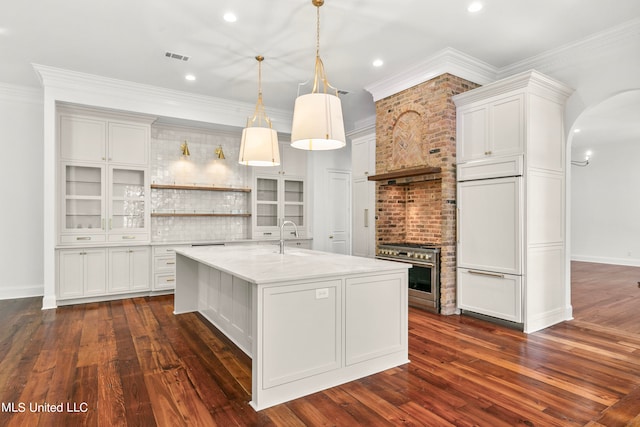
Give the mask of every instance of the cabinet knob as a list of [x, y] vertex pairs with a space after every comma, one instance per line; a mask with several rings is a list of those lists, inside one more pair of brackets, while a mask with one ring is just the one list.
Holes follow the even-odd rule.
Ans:
[[335, 236], [331, 235], [330, 234], [329, 239], [333, 239], [334, 237]]
[[493, 153], [490, 151], [485, 151], [485, 155], [490, 155]]

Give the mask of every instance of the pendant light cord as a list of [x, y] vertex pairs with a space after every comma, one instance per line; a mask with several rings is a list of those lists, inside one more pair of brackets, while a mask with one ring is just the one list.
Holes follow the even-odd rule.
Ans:
[[327, 93], [327, 88], [330, 88], [335, 91], [335, 95], [338, 96], [338, 89], [330, 85], [328, 81], [322, 60], [320, 58], [320, 7], [324, 2], [319, 2], [318, 4], [314, 3], [317, 9], [316, 30], [316, 56], [314, 76], [314, 82], [313, 86], [312, 93], [317, 93], [319, 88], [319, 80], [321, 80], [324, 88], [324, 93]]
[[258, 61], [259, 66], [258, 73], [258, 98], [254, 114], [252, 118], [248, 119], [247, 126], [248, 128], [251, 124], [255, 124], [257, 119], [257, 125], [262, 125], [263, 120], [271, 129], [272, 125], [271, 121], [266, 114], [264, 106], [262, 97], [261, 76], [261, 64], [265, 57], [259, 55], [254, 58]]

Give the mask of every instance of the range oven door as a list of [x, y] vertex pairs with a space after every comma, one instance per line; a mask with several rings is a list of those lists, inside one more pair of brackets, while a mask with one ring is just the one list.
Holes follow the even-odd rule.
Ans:
[[439, 309], [440, 296], [439, 294], [440, 288], [438, 267], [432, 263], [414, 262], [390, 258], [380, 257], [376, 257], [379, 259], [384, 259], [397, 262], [403, 262], [412, 264], [412, 268], [408, 272], [408, 283], [409, 305], [419, 308], [438, 313]]
[[439, 312], [439, 274], [434, 264], [420, 263], [413, 263], [412, 267], [409, 271], [409, 305], [435, 312]]

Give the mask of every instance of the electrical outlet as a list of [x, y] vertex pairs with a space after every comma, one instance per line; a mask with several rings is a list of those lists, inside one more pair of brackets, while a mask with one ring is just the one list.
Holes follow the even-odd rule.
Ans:
[[325, 299], [329, 297], [329, 289], [327, 288], [322, 288], [320, 289], [316, 289], [316, 299]]

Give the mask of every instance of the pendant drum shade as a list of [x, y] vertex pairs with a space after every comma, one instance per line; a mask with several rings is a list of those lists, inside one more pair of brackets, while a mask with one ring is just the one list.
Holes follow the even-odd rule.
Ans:
[[[247, 124], [242, 133], [239, 157], [239, 163], [248, 166], [276, 166], [280, 164], [280, 160], [277, 131], [272, 128], [271, 120], [266, 115], [262, 98], [261, 79], [261, 65], [264, 57], [259, 55], [254, 58], [258, 61], [259, 66], [258, 81], [258, 98], [253, 117], [247, 120]], [[262, 126], [263, 123], [269, 127]]]
[[[316, 7], [316, 53], [313, 86], [311, 93], [297, 97], [294, 106], [291, 137], [291, 146], [298, 149], [311, 150], [330, 150], [343, 148], [346, 144], [341, 102], [338, 96], [338, 90], [329, 84], [322, 60], [320, 58], [320, 7], [324, 4], [324, 0], [312, 0], [312, 4]], [[335, 95], [326, 92], [328, 88], [334, 91]], [[321, 83], [324, 88], [324, 92], [319, 91]]]
[[328, 93], [311, 93], [297, 97], [295, 104], [292, 124], [291, 147], [308, 150], [332, 150], [344, 147], [346, 143], [341, 103], [340, 99], [336, 96]]
[[243, 129], [241, 142], [239, 163], [249, 166], [275, 166], [280, 164], [280, 159], [277, 135], [276, 130], [264, 127], [248, 127]]

